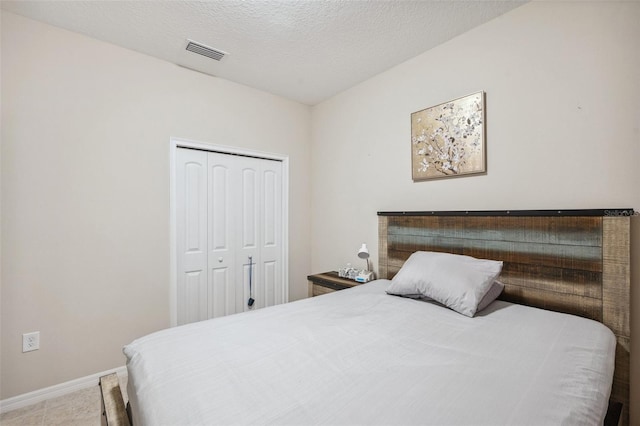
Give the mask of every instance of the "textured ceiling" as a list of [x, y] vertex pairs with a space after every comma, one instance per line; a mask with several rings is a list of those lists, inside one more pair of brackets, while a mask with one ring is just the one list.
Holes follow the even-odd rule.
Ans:
[[[306, 104], [313, 105], [508, 11], [526, 2], [505, 0], [495, 1], [312, 1], [250, 0], [241, 1], [2, 1], [2, 9], [140, 52], [219, 77], [273, 93]], [[188, 38], [230, 54], [218, 62], [184, 50]]]

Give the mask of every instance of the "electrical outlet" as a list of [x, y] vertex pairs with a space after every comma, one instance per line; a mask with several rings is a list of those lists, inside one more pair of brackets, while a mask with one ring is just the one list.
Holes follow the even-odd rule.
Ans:
[[23, 348], [22, 353], [31, 351], [38, 350], [40, 345], [40, 332], [40, 331], [23, 334]]

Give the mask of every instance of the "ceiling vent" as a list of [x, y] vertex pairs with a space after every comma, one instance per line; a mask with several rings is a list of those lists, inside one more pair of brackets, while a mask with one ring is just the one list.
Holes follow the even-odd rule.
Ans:
[[207, 46], [200, 43], [195, 42], [191, 40], [187, 40], [186, 50], [194, 53], [208, 57], [217, 61], [220, 61], [227, 53]]

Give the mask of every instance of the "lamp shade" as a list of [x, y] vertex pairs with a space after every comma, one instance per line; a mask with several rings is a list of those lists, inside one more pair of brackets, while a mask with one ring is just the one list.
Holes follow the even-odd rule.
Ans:
[[358, 253], [358, 257], [364, 259], [368, 259], [369, 257], [369, 252], [367, 247], [365, 243], [363, 243]]

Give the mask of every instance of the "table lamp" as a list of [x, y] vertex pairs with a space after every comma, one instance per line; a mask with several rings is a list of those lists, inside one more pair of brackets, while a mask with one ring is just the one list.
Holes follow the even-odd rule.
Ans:
[[366, 259], [367, 263], [367, 271], [370, 271], [369, 254], [368, 247], [367, 249], [366, 243], [363, 243], [358, 253], [358, 257], [362, 259]]

